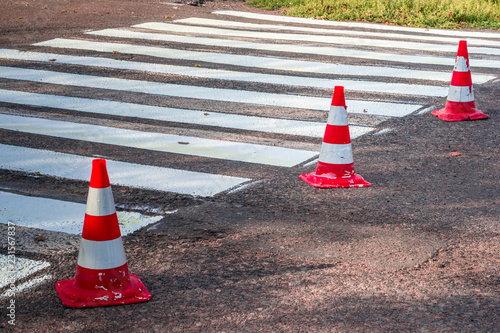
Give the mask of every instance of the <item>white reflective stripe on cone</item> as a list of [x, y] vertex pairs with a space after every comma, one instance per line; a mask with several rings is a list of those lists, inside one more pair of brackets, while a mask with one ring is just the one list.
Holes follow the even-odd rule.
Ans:
[[115, 213], [115, 205], [112, 192], [111, 187], [101, 188], [95, 188], [89, 187], [89, 190], [87, 199], [86, 214], [94, 216], [107, 216]]
[[347, 113], [345, 108], [342, 106], [336, 106], [332, 105], [330, 109], [329, 115], [328, 117], [327, 124], [332, 125], [339, 126], [343, 126], [348, 125]]
[[323, 142], [321, 147], [319, 161], [323, 163], [332, 164], [348, 164], [353, 163], [353, 159], [352, 150], [351, 144], [331, 144]]
[[82, 238], [81, 240], [78, 261], [79, 266], [90, 269], [110, 269], [122, 266], [127, 262], [126, 259], [121, 236], [113, 240], [107, 241], [93, 241]]
[[465, 86], [459, 87], [461, 86], [450, 86], [448, 95], [447, 100], [453, 102], [469, 102], [474, 101], [474, 98], [473, 87]]
[[469, 70], [469, 68], [467, 64], [467, 60], [465, 57], [459, 56], [456, 59], [455, 65], [454, 67], [454, 71], [461, 72], [468, 72]]

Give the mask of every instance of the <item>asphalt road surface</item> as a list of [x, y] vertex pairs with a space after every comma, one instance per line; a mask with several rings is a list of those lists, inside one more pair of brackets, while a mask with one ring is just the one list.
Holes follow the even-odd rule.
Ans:
[[[236, 1], [185, 2], [151, 1], [74, 1], [36, 0], [0, 3], [0, 301], [2, 305], [1, 330], [32, 332], [38, 331], [239, 332], [397, 332], [497, 332], [500, 326], [499, 161], [500, 31], [481, 31], [420, 29], [362, 23], [299, 19], [254, 9]], [[81, 309], [64, 308], [53, 284], [75, 276], [92, 160], [106, 158], [129, 269], [141, 279], [153, 298], [148, 302], [121, 306]], [[315, 170], [335, 86], [344, 86], [355, 171], [372, 184], [372, 188], [314, 189], [298, 177]], [[429, 113], [445, 106], [459, 40], [467, 40], [476, 106], [491, 118], [478, 121], [444, 122]]]

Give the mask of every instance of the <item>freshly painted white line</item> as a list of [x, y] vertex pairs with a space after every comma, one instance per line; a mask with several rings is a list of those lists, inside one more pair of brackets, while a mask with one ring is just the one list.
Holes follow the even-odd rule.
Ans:
[[487, 38], [495, 38], [500, 39], [500, 33], [493, 32], [454, 30], [443, 30], [395, 26], [371, 23], [351, 22], [343, 22], [323, 20], [319, 20], [287, 16], [280, 16], [265, 14], [260, 14], [247, 12], [231, 11], [215, 11], [214, 14], [248, 18], [262, 20], [268, 20], [276, 22], [295, 23], [324, 26], [347, 27], [367, 29], [377, 30], [396, 31], [417, 33], [450, 36], [456, 36], [460, 38], [470, 37]]
[[[436, 52], [456, 52], [459, 45], [439, 44], [435, 44], [416, 42], [397, 41], [384, 39], [378, 39], [338, 36], [315, 35], [284, 33], [236, 30], [228, 29], [181, 25], [161, 22], [148, 22], [132, 26], [135, 28], [139, 28], [176, 33], [182, 33], [199, 34], [217, 36], [226, 36], [247, 38], [294, 41], [307, 42], [311, 42], [340, 45], [363, 46], [381, 48], [414, 50]], [[500, 49], [481, 47], [468, 47], [468, 53], [495, 55], [500, 55]]]
[[164, 2], [160, 2], [158, 3], [164, 5], [179, 6], [184, 6], [184, 4], [178, 3], [172, 3]]
[[224, 194], [229, 195], [231, 195], [235, 193], [239, 192], [252, 186], [261, 183], [265, 181], [263, 180], [257, 180], [252, 182], [244, 184], [229, 191]]
[[[10, 221], [19, 226], [27, 227], [78, 235], [82, 233], [83, 227], [83, 223], [87, 205], [83, 204], [37, 197], [26, 196], [0, 191], [0, 223], [6, 224]], [[136, 212], [117, 211], [118, 219], [122, 236], [129, 234], [145, 226], [156, 222], [163, 218], [163, 216], [146, 216]]]
[[[83, 75], [49, 71], [0, 66], [0, 78], [29, 81], [44, 83], [117, 90], [176, 97], [229, 102], [255, 104], [259, 105], [324, 111], [326, 106], [331, 105], [331, 98], [314, 97], [238, 90], [192, 86], [145, 81]], [[395, 117], [404, 116], [421, 108], [421, 105], [363, 101], [350, 101], [349, 105], [351, 113], [367, 113], [373, 115], [391, 116]]]
[[[322, 138], [324, 134], [326, 124], [322, 122], [317, 122], [249, 116], [244, 115], [171, 108], [111, 101], [32, 93], [0, 89], [0, 102], [34, 106], [55, 108], [100, 114], [115, 115], [125, 117], [135, 117], [165, 121], [213, 126], [245, 130]], [[351, 138], [354, 139], [370, 132], [373, 128], [369, 126], [363, 126], [351, 125]]]
[[22, 279], [38, 271], [50, 266], [50, 263], [23, 258], [16, 256], [11, 257], [11, 256], [0, 254], [0, 288], [3, 288], [7, 286], [11, 287], [15, 285], [15, 281]]
[[[59, 38], [38, 43], [33, 45], [47, 47], [86, 50], [101, 52], [110, 52], [117, 51], [123, 53], [142, 55], [170, 59], [181, 59], [202, 62], [206, 62], [267, 69], [297, 72], [339, 75], [360, 75], [372, 77], [392, 77], [410, 79], [432, 80], [450, 83], [451, 77], [450, 72], [412, 70], [387, 67], [349, 65], [275, 58], [219, 53], [204, 52], [181, 50], [164, 47], [157, 47], [118, 43], [113, 43]], [[474, 75], [475, 83], [480, 84], [496, 78], [496, 76], [486, 75]], [[232, 41], [214, 40], [223, 43], [230, 43], [226, 47], [237, 47]], [[184, 36], [186, 42], [199, 40], [199, 38]], [[453, 67], [453, 59], [449, 59], [446, 64]], [[253, 43], [249, 45], [245, 43], [243, 46], [258, 47]], [[208, 43], [212, 40], [202, 39]]]
[[65, 64], [79, 65], [96, 67], [143, 71], [157, 73], [179, 75], [212, 79], [277, 84], [281, 85], [309, 87], [324, 89], [330, 89], [337, 85], [343, 85], [346, 90], [409, 95], [435, 96], [440, 97], [446, 96], [448, 87], [412, 84], [378, 82], [343, 79], [339, 80], [285, 75], [266, 74], [258, 73], [222, 70], [199, 67], [191, 67], [135, 62], [94, 57], [72, 56], [50, 53], [24, 52], [14, 50], [0, 49], [0, 58], [32, 61], [45, 62], [55, 62]]
[[390, 128], [384, 128], [377, 132], [373, 134], [373, 135], [377, 136], [386, 134], [394, 131], [394, 129]]
[[436, 109], [437, 107], [434, 105], [432, 105], [428, 107], [423, 109], [416, 113], [418, 115], [424, 114], [432, 111]]
[[[16, 294], [20, 293], [26, 290], [31, 289], [38, 286], [43, 284], [49, 280], [52, 279], [52, 275], [42, 275], [44, 276], [39, 276], [27, 281], [20, 284], [15, 287], [13, 291]], [[0, 299], [6, 298], [10, 298], [11, 296], [12, 291], [6, 290], [8, 291], [6, 291], [0, 295]]]
[[[203, 173], [159, 167], [141, 165], [111, 160], [107, 159], [107, 166], [108, 174], [112, 184], [185, 194], [201, 196], [211, 196], [230, 189], [251, 179], [243, 178]], [[50, 151], [0, 144], [0, 168], [25, 172], [86, 181], [90, 180], [91, 168], [93, 158]]]
[[[174, 20], [175, 23], [182, 23], [198, 25], [216, 26], [234, 28], [269, 30], [281, 30], [307, 32], [318, 34], [337, 35], [347, 35], [369, 37], [377, 37], [410, 40], [421, 40], [458, 44], [462, 38], [439, 36], [428, 36], [396, 33], [352, 30], [340, 29], [339, 30], [333, 29], [315, 28], [299, 26], [268, 24], [259, 24], [235, 21], [218, 20], [203, 18], [194, 18], [189, 18]], [[467, 38], [467, 44], [470, 46], [479, 46], [496, 47], [500, 46], [500, 41], [496, 41], [484, 39], [472, 38]]]
[[164, 152], [244, 162], [287, 167], [292, 167], [316, 155], [317, 152], [245, 143], [216, 140], [169, 134], [146, 132], [85, 124], [66, 122], [44, 119], [0, 114], [0, 128], [30, 133], [70, 139], [101, 143]]
[[317, 158], [303, 165], [302, 166], [302, 167], [306, 167], [317, 164], [319, 160], [319, 158]]
[[[163, 41], [203, 45], [251, 49], [258, 50], [306, 54], [310, 54], [340, 57], [367, 59], [401, 63], [431, 64], [440, 65], [453, 66], [454, 60], [454, 56], [444, 57], [425, 55], [413, 55], [351, 49], [336, 47], [302, 45], [298, 48], [296, 44], [279, 44], [263, 43], [212, 38], [208, 38], [178, 35], [132, 31], [120, 29], [106, 29], [98, 31], [88, 32], [88, 34], [110, 37]], [[473, 67], [500, 68], [500, 61], [496, 60], [482, 59], [473, 59]], [[274, 60], [270, 57], [269, 61]]]

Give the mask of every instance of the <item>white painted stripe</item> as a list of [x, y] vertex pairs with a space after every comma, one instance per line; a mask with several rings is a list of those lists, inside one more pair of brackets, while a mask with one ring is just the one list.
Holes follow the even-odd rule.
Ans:
[[130, 147], [165, 152], [244, 162], [287, 167], [292, 167], [316, 155], [316, 152], [286, 148], [253, 144], [208, 139], [185, 136], [146, 132], [108, 127], [51, 120], [36, 118], [0, 114], [0, 128], [56, 137]]
[[474, 101], [474, 96], [473, 87], [471, 86], [454, 86], [450, 85], [449, 92], [447, 99], [448, 101], [457, 102], [469, 102]]
[[467, 72], [470, 70], [468, 66], [467, 60], [466, 58], [461, 56], [457, 56], [456, 59], [454, 69], [454, 71], [461, 72]]
[[94, 216], [106, 216], [116, 213], [115, 205], [111, 187], [103, 188], [95, 188], [89, 187], [88, 195], [87, 197], [86, 214]]
[[346, 109], [342, 106], [336, 106], [332, 105], [330, 108], [329, 116], [328, 117], [327, 124], [339, 126], [344, 126], [348, 125], [348, 121]]
[[[81, 235], [86, 208], [85, 204], [76, 203], [51, 199], [20, 195], [6, 192], [0, 191], [0, 223], [7, 224], [10, 220], [14, 225], [53, 231], [62, 232], [70, 234]], [[118, 211], [117, 214], [120, 226], [121, 234], [124, 236], [137, 230], [145, 226], [156, 222], [163, 218], [163, 216], [147, 216], [136, 212]]]
[[[96, 51], [101, 52], [111, 52], [115, 51], [123, 53], [149, 56], [170, 59], [178, 59], [250, 67], [297, 72], [339, 75], [360, 75], [372, 77], [393, 77], [411, 79], [431, 80], [445, 82], [450, 82], [450, 72], [414, 70], [386, 67], [350, 65], [286, 59], [242, 55], [193, 51], [181, 50], [164, 47], [157, 47], [118, 43], [101, 42], [58, 38], [34, 44], [36, 46]], [[248, 48], [263, 49], [266, 44], [244, 43], [239, 42], [235, 45], [234, 41], [210, 39], [201, 39], [193, 37], [182, 36], [183, 42], [201, 43], [205, 42], [207, 46], [216, 41], [221, 46], [238, 48], [240, 44], [242, 48]], [[480, 84], [496, 78], [496, 76], [477, 74], [475, 78], [476, 83]], [[452, 66], [454, 60], [446, 58], [446, 65]], [[288, 51], [297, 53], [297, 46]], [[276, 49], [275, 45], [267, 44], [271, 48]], [[349, 57], [348, 52], [342, 56]], [[159, 34], [149, 34], [155, 37]], [[120, 30], [120, 34], [125, 33]], [[305, 48], [301, 47], [301, 51]]]
[[[217, 28], [190, 26], [159, 22], [148, 22], [132, 26], [135, 28], [139, 28], [176, 33], [180, 33], [201, 34], [215, 36], [226, 36], [246, 38], [294, 41], [307, 42], [312, 42], [339, 45], [364, 46], [380, 48], [399, 49], [414, 50], [436, 52], [456, 52], [458, 46], [445, 44], [435, 44], [416, 42], [397, 41], [384, 39], [365, 38], [302, 34], [251, 31], [236, 30]], [[495, 55], [500, 55], [500, 49], [481, 47], [468, 47], [469, 53]]]
[[306, 167], [317, 164], [319, 160], [319, 158], [315, 159], [303, 165], [303, 167]]
[[89, 269], [110, 269], [122, 266], [127, 263], [121, 236], [113, 240], [103, 241], [97, 241], [87, 240], [83, 238], [81, 239], [79, 252], [78, 263], [79, 266]]
[[[88, 34], [111, 37], [151, 40], [156, 41], [165, 41], [192, 44], [238, 48], [242, 48], [258, 50], [319, 55], [377, 60], [390, 62], [405, 63], [430, 64], [452, 66], [454, 61], [453, 57], [444, 57], [424, 55], [412, 55], [392, 53], [388, 53], [332, 47], [322, 47], [302, 45], [298, 47], [294, 44], [276, 44], [209, 38], [153, 33], [149, 33], [114, 29], [105, 29], [105, 30], [90, 32]], [[481, 59], [477, 59], [473, 62], [475, 67], [500, 68], [500, 61], [496, 60]]]
[[[107, 168], [109, 177], [113, 180], [113, 184], [127, 186], [201, 196], [212, 196], [218, 193], [225, 191], [251, 179], [180, 170], [121, 162], [107, 159]], [[92, 160], [95, 158], [60, 153], [44, 150], [13, 146], [0, 144], [0, 168], [5, 169], [33, 173], [37, 172], [43, 175], [86, 181], [90, 179]]]
[[[3, 288], [7, 286], [11, 289], [10, 287], [17, 281], [37, 272], [45, 268], [50, 266], [50, 263], [23, 258], [15, 255], [7, 256], [9, 255], [0, 254], [0, 288]], [[6, 240], [8, 235], [5, 235]]]
[[345, 79], [339, 80], [283, 75], [256, 73], [205, 68], [201, 67], [191, 67], [146, 63], [126, 61], [105, 58], [62, 55], [63, 54], [27, 52], [5, 49], [0, 49], [0, 58], [44, 62], [57, 63], [107, 68], [144, 71], [148, 72], [196, 77], [212, 79], [262, 83], [329, 89], [336, 85], [343, 85], [347, 90], [369, 92], [397, 94], [431, 96], [441, 97], [446, 95], [448, 87], [412, 84], [349, 80]]
[[[331, 100], [327, 98], [259, 92], [212, 88], [163, 83], [103, 77], [39, 70], [0, 66], [0, 77], [8, 79], [30, 81], [46, 83], [117, 90], [186, 98], [201, 99], [230, 102], [294, 108], [323, 111], [330, 104]], [[417, 110], [423, 106], [414, 104], [403, 104], [363, 101], [349, 101], [350, 111], [354, 113], [368, 113], [373, 115], [394, 116], [398, 117], [404, 116]]]
[[348, 164], [353, 163], [353, 159], [352, 148], [351, 143], [345, 144], [332, 144], [323, 142], [321, 147], [319, 159], [320, 162], [330, 164]]
[[[318, 34], [337, 35], [348, 35], [368, 37], [377, 37], [410, 40], [422, 40], [458, 44], [463, 37], [459, 38], [439, 36], [434, 36], [414, 35], [406, 33], [397, 33], [369, 31], [350, 30], [342, 29], [337, 30], [333, 29], [315, 28], [300, 26], [253, 23], [242, 22], [236, 21], [218, 20], [203, 18], [196, 18], [189, 18], [174, 20], [175, 23], [182, 23], [198, 25], [216, 26], [225, 27], [236, 28], [268, 30], [281, 30], [307, 32]], [[471, 38], [467, 38], [468, 45], [493, 47], [500, 46], [500, 41], [496, 41], [484, 39]]]
[[[222, 127], [245, 130], [322, 138], [325, 130], [325, 123], [285, 119], [270, 118], [204, 111], [181, 109], [101, 100], [32, 93], [0, 89], [0, 102], [55, 108], [102, 114], [114, 115], [126, 117], [137, 117], [164, 121]], [[351, 125], [353, 139], [372, 131], [373, 127]]]
[[226, 191], [226, 195], [231, 195], [233, 194], [249, 188], [250, 187], [260, 183], [264, 182], [264, 180], [257, 180], [252, 182], [251, 182], [235, 188], [227, 192]]
[[[51, 279], [52, 279], [52, 275], [42, 275], [44, 276], [39, 276], [22, 283], [16, 286], [16, 288], [12, 291], [16, 294], [20, 293], [29, 289], [31, 289], [38, 286], [43, 284], [47, 281]], [[6, 291], [0, 295], [0, 299], [9, 298], [11, 298], [12, 293], [13, 292], [8, 290]]]
[[490, 38], [495, 38], [500, 39], [500, 34], [496, 32], [471, 31], [457, 30], [444, 30], [395, 26], [381, 24], [354, 22], [343, 22], [324, 20], [317, 20], [310, 18], [303, 18], [287, 16], [280, 16], [265, 14], [260, 14], [247, 12], [231, 11], [215, 11], [214, 14], [249, 18], [263, 20], [268, 20], [276, 22], [295, 23], [324, 26], [348, 27], [379, 30], [409, 32], [435, 35], [452, 36], [457, 36], [461, 38], [469, 37]]

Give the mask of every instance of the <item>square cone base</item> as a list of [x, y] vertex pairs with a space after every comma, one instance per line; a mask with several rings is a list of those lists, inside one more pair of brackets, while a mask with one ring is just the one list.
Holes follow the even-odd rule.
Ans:
[[478, 120], [485, 119], [489, 118], [489, 116], [476, 109], [472, 109], [470, 113], [460, 113], [450, 112], [445, 108], [442, 109], [433, 111], [432, 110], [431, 114], [438, 117], [440, 119], [446, 121], [452, 121], [450, 122], [457, 121]]
[[75, 278], [57, 282], [55, 286], [58, 293], [64, 306], [73, 308], [94, 307], [120, 305], [136, 303], [148, 301], [151, 299], [151, 295], [137, 276], [129, 273], [130, 282], [126, 287], [113, 290], [102, 290], [104, 289], [91, 290], [80, 288], [75, 285]]
[[372, 184], [364, 180], [360, 175], [356, 174], [349, 178], [340, 178], [336, 177], [331, 174], [324, 174], [318, 175], [314, 172], [312, 173], [304, 174], [299, 177], [309, 184], [314, 187], [323, 188], [343, 188], [366, 187], [370, 187]]
[[437, 110], [432, 111], [431, 114], [438, 117], [440, 119], [446, 121], [459, 121], [476, 120], [485, 119], [489, 118], [489, 115], [483, 113], [479, 110], [475, 108], [475, 101], [467, 102], [457, 102], [447, 101], [445, 107], [445, 108]]

